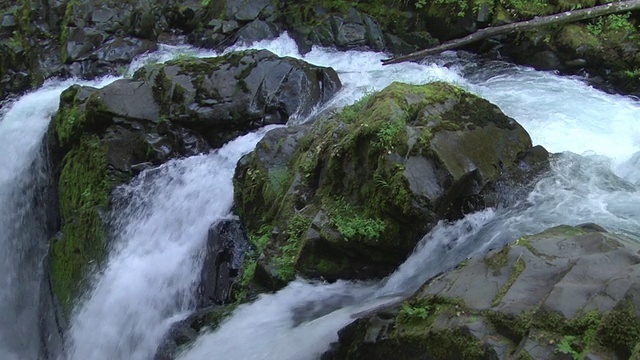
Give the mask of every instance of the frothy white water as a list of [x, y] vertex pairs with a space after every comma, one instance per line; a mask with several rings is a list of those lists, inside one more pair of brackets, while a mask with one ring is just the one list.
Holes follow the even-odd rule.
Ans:
[[[46, 253], [47, 243], [43, 205], [38, 200], [47, 181], [46, 162], [41, 151], [42, 139], [52, 115], [57, 109], [61, 92], [76, 81], [70, 80], [65, 81], [49, 81], [38, 90], [27, 94], [12, 102], [6, 103], [0, 113], [0, 315], [0, 353], [3, 359], [35, 359], [38, 355], [38, 332], [37, 305], [39, 300], [40, 280], [42, 275], [41, 260]], [[97, 85], [113, 80], [106, 79], [89, 84]]]
[[168, 162], [161, 167], [143, 172], [129, 185], [121, 188], [115, 194], [115, 242], [104, 270], [97, 275], [94, 287], [73, 314], [68, 357], [72, 359], [148, 359], [153, 356], [159, 343], [173, 322], [186, 316], [195, 306], [193, 300], [203, 258], [208, 229], [216, 221], [229, 216], [233, 198], [232, 176], [237, 162], [241, 156], [252, 150], [268, 129], [264, 129], [239, 138], [212, 153]]
[[[214, 358], [231, 360], [270, 359], [297, 360], [302, 358], [314, 358], [322, 354], [328, 344], [337, 339], [336, 326], [346, 325], [352, 321], [351, 315], [358, 306], [372, 295], [372, 289], [366, 286], [340, 281], [333, 284], [324, 284], [298, 280], [291, 283], [284, 289], [273, 295], [263, 295], [253, 303], [241, 306], [236, 311], [233, 317], [220, 326], [219, 331], [199, 339], [191, 350], [180, 359], [195, 360]], [[366, 307], [374, 307], [377, 303], [367, 303]]]
[[500, 74], [482, 78], [493, 69], [483, 70], [474, 78], [468, 88], [490, 101], [498, 105], [505, 114], [514, 118], [527, 129], [534, 143], [543, 145], [550, 152], [570, 151], [579, 154], [594, 154], [606, 156], [611, 159], [613, 165], [618, 165], [627, 160], [640, 149], [640, 129], [631, 119], [640, 115], [640, 102], [631, 98], [618, 95], [613, 95], [594, 90], [591, 86], [576, 78], [562, 77], [552, 74], [519, 67], [509, 67]]
[[[279, 56], [285, 56], [300, 59], [315, 65], [333, 68], [338, 74], [344, 87], [340, 91], [324, 108], [338, 108], [353, 103], [367, 93], [382, 90], [393, 82], [402, 82], [412, 84], [422, 84], [437, 81], [443, 81], [456, 84], [464, 84], [465, 81], [458, 71], [436, 64], [422, 65], [414, 63], [406, 63], [383, 66], [381, 60], [389, 57], [383, 53], [356, 51], [344, 51], [315, 47], [308, 54], [300, 55], [294, 40], [285, 34], [274, 40], [267, 40], [258, 42], [249, 46], [243, 45], [232, 47], [228, 51], [242, 50], [249, 48], [267, 49]], [[297, 119], [303, 121], [307, 119]]]
[[[590, 87], [577, 79], [565, 78], [524, 68], [494, 64], [487, 69], [463, 70], [467, 64], [447, 68], [435, 65], [401, 64], [385, 67], [380, 65], [383, 54], [367, 52], [339, 52], [316, 48], [306, 56], [300, 56], [290, 40], [286, 37], [273, 41], [262, 42], [254, 46], [268, 49], [279, 55], [297, 57], [318, 65], [335, 67], [345, 87], [332, 102], [332, 106], [341, 106], [352, 102], [367, 92], [380, 89], [394, 81], [421, 83], [437, 80], [453, 82], [492, 101], [517, 120], [529, 131], [535, 144], [541, 144], [553, 152], [568, 152], [554, 159], [551, 171], [539, 181], [529, 197], [506, 209], [488, 210], [470, 215], [455, 223], [440, 222], [419, 244], [414, 252], [398, 270], [378, 284], [339, 282], [335, 284], [309, 283], [299, 279], [274, 295], [263, 295], [256, 302], [241, 307], [215, 331], [204, 335], [179, 358], [188, 360], [212, 357], [230, 359], [316, 359], [337, 337], [337, 331], [368, 305], [359, 308], [357, 304], [377, 299], [382, 302], [390, 296], [403, 296], [411, 293], [429, 278], [454, 266], [466, 257], [478, 255], [523, 235], [535, 233], [556, 225], [595, 222], [612, 231], [623, 232], [640, 240], [640, 213], [637, 209], [640, 193], [634, 182], [640, 179], [640, 171], [634, 169], [638, 156], [628, 161], [639, 149], [638, 132], [635, 122], [640, 109], [638, 102], [626, 97], [605, 94]], [[301, 323], [294, 321], [298, 310], [310, 305], [326, 307], [326, 312]], [[326, 299], [336, 298], [336, 293], [349, 299], [339, 310], [331, 312], [335, 304]], [[355, 289], [362, 297], [348, 298]], [[451, 62], [450, 57], [433, 63]], [[613, 170], [631, 182], [618, 177]]]
[[[467, 60], [455, 60], [460, 66], [440, 66], [451, 57], [425, 65], [409, 63], [383, 67], [379, 61], [386, 55], [372, 52], [340, 52], [317, 48], [301, 57], [291, 39], [285, 36], [275, 40], [254, 44], [252, 48], [266, 48], [279, 55], [300, 58], [317, 65], [334, 67], [345, 86], [327, 107], [338, 107], [354, 102], [365, 93], [382, 89], [393, 81], [424, 83], [437, 80], [452, 82], [491, 100], [526, 127], [535, 142], [554, 152], [567, 151], [590, 156], [582, 157], [567, 153], [554, 160], [553, 170], [539, 182], [527, 199], [510, 208], [482, 211], [455, 223], [442, 222], [423, 239], [410, 258], [386, 280], [373, 284], [346, 282], [327, 284], [297, 280], [276, 294], [261, 296], [256, 302], [242, 306], [217, 331], [202, 336], [192, 348], [181, 356], [186, 359], [218, 358], [231, 359], [315, 359], [337, 338], [337, 332], [360, 312], [408, 294], [428, 278], [451, 267], [464, 258], [497, 247], [523, 234], [534, 233], [553, 225], [595, 222], [610, 230], [639, 237], [638, 184], [640, 177], [636, 120], [639, 108], [637, 100], [601, 93], [577, 80], [500, 64], [471, 70]], [[95, 278], [94, 286], [73, 313], [68, 348], [70, 359], [149, 359], [171, 324], [187, 315], [193, 307], [193, 293], [200, 269], [207, 228], [216, 219], [227, 216], [232, 201], [231, 176], [238, 156], [252, 149], [261, 133], [239, 139], [218, 152], [169, 163], [147, 172], [117, 194], [120, 207], [113, 215], [117, 232], [106, 266]], [[17, 279], [20, 259], [19, 237], [3, 236], [5, 229], [28, 234], [5, 214], [21, 214], [17, 209], [27, 207], [29, 196], [19, 185], [35, 158], [37, 146], [58, 103], [58, 95], [70, 82], [42, 88], [42, 95], [22, 98], [3, 113], [0, 125], [0, 257], [0, 311], [7, 316], [0, 317], [0, 352], [8, 359], [32, 358], [36, 325], [15, 330], [14, 323], [34, 324], [35, 316], [24, 310], [33, 306], [23, 300], [36, 293], [15, 286], [28, 283]], [[164, 47], [157, 53], [145, 55], [130, 65], [130, 73], [148, 62], [163, 62], [180, 53], [196, 56], [217, 55], [185, 47]]]

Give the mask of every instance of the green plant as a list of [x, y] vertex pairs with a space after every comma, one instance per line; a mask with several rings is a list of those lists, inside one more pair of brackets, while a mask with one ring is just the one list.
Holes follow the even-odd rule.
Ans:
[[368, 92], [354, 103], [351, 105], [346, 106], [342, 109], [338, 115], [339, 119], [347, 123], [353, 123], [357, 119], [360, 114], [366, 107], [369, 102], [375, 93], [373, 92]]
[[266, 203], [269, 203], [275, 200], [288, 184], [290, 179], [290, 175], [288, 170], [286, 166], [277, 168], [268, 171], [268, 181], [265, 182], [263, 192], [263, 197]]
[[210, 0], [201, 0], [201, 6], [205, 7], [209, 6], [210, 2]]
[[634, 27], [629, 20], [631, 13], [628, 12], [624, 14], [613, 14], [608, 16], [607, 20], [608, 24], [608, 28], [612, 30], [624, 29], [630, 31], [634, 31]]
[[624, 71], [624, 75], [631, 78], [636, 78], [640, 80], [640, 68], [637, 68], [637, 67], [632, 70], [628, 70]]
[[430, 312], [431, 308], [429, 305], [417, 306], [412, 306], [404, 303], [401, 308], [399, 314], [405, 321], [418, 320], [416, 319], [426, 320], [430, 316]]
[[295, 274], [295, 264], [300, 248], [301, 241], [306, 232], [311, 224], [311, 220], [299, 214], [295, 214], [289, 222], [287, 230], [287, 241], [280, 247], [278, 255], [273, 258], [277, 276], [283, 281], [291, 280]]
[[630, 13], [620, 14], [614, 14], [604, 17], [599, 17], [596, 22], [586, 25], [587, 30], [594, 36], [600, 37], [607, 31], [613, 31], [623, 29], [630, 32], [635, 31], [633, 24], [629, 21]]
[[[434, 0], [434, 3], [438, 4], [449, 5], [454, 5], [458, 8], [457, 17], [464, 17], [468, 8], [468, 2], [465, 0]], [[423, 8], [426, 4], [426, 0], [417, 0], [415, 5], [417, 9]]]
[[328, 210], [330, 222], [347, 241], [357, 237], [367, 239], [378, 239], [385, 229], [385, 225], [383, 221], [377, 218], [366, 218], [361, 215], [349, 204], [343, 199], [337, 199]]
[[394, 149], [394, 145], [396, 141], [397, 136], [405, 129], [406, 122], [402, 119], [391, 119], [388, 121], [383, 123], [376, 134], [377, 137], [372, 144], [381, 150], [389, 152]]
[[563, 337], [561, 341], [559, 341], [556, 348], [557, 352], [570, 355], [573, 359], [577, 359], [576, 360], [580, 358], [580, 353], [573, 349], [572, 344], [577, 338], [576, 337], [576, 336], [567, 335]]

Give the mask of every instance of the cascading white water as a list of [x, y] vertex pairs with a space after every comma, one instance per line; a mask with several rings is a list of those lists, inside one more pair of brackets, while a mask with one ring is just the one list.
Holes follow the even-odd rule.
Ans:
[[104, 270], [98, 274], [94, 288], [73, 314], [68, 356], [73, 359], [148, 359], [153, 356], [159, 343], [173, 322], [185, 316], [195, 306], [192, 302], [195, 284], [200, 275], [208, 229], [216, 221], [229, 216], [233, 200], [232, 176], [237, 162], [241, 156], [252, 150], [268, 129], [266, 128], [232, 141], [219, 150], [212, 153], [169, 162], [156, 169], [143, 172], [130, 185], [119, 188], [114, 197], [116, 219], [111, 225], [115, 230], [114, 245]]
[[[115, 248], [110, 251], [109, 258], [104, 267], [96, 276], [91, 289], [74, 309], [65, 357], [72, 359], [111, 359], [115, 358], [146, 359], [152, 357], [161, 340], [174, 322], [183, 318], [194, 308], [193, 301], [208, 227], [217, 219], [227, 216], [233, 200], [231, 178], [237, 161], [242, 153], [251, 151], [264, 131], [260, 131], [225, 146], [219, 153], [171, 162], [159, 168], [144, 173], [130, 185], [116, 193], [116, 204], [129, 197], [125, 211], [116, 205], [111, 226], [116, 228]], [[378, 81], [367, 81], [354, 74], [348, 75], [359, 81], [343, 80], [346, 88], [331, 106], [339, 106], [355, 100], [366, 91], [381, 89], [394, 80], [394, 76], [378, 77]], [[145, 63], [166, 61], [179, 54], [203, 57], [215, 55], [210, 52], [201, 52], [185, 46], [166, 46], [156, 53], [146, 55], [131, 63], [130, 74]], [[436, 79], [447, 80], [457, 77], [456, 73], [435, 66], [427, 74], [422, 67], [415, 65], [413, 83]], [[271, 43], [290, 48], [292, 43], [287, 36], [280, 40]], [[350, 283], [346, 292], [354, 292]], [[356, 57], [359, 53], [351, 52], [349, 56]], [[233, 152], [235, 157], [231, 157], [227, 152]]]
[[[5, 104], [0, 112], [0, 315], [0, 353], [3, 359], [37, 359], [39, 340], [37, 336], [39, 291], [42, 274], [41, 262], [47, 251], [47, 243], [43, 205], [39, 199], [47, 181], [46, 162], [41, 150], [42, 139], [52, 115], [57, 109], [61, 92], [75, 82], [67, 79], [67, 81], [48, 81], [38, 90], [23, 96], [19, 99]], [[109, 78], [96, 82], [84, 82], [88, 85], [100, 86], [113, 80]]]
[[[383, 67], [379, 62], [385, 55], [371, 52], [340, 52], [318, 48], [301, 57], [292, 39], [285, 37], [255, 44], [253, 48], [266, 48], [279, 55], [300, 58], [314, 64], [336, 68], [345, 87], [326, 107], [339, 107], [353, 102], [367, 92], [381, 89], [394, 81], [421, 83], [438, 80], [452, 82], [494, 102], [526, 128], [536, 143], [554, 152], [571, 151], [584, 157], [567, 153], [554, 160], [553, 170], [539, 182], [526, 200], [509, 209], [487, 209], [455, 223], [440, 223], [418, 246], [413, 254], [395, 273], [379, 283], [338, 282], [330, 285], [298, 279], [276, 294], [262, 296], [252, 304], [243, 305], [215, 332], [201, 336], [194, 346], [180, 356], [184, 359], [315, 359], [338, 337], [336, 331], [353, 320], [351, 315], [409, 294], [428, 278], [451, 267], [463, 259], [501, 245], [523, 234], [538, 232], [552, 225], [595, 222], [608, 229], [640, 238], [640, 212], [635, 206], [640, 198], [638, 188], [640, 135], [634, 124], [640, 105], [631, 98], [604, 94], [577, 80], [493, 62], [477, 67], [474, 61], [450, 55], [435, 58], [427, 65], [409, 63]], [[207, 228], [216, 219], [227, 216], [232, 201], [231, 178], [236, 159], [254, 146], [263, 133], [256, 133], [232, 142], [218, 152], [171, 162], [147, 172], [116, 193], [118, 206], [113, 219], [117, 232], [106, 266], [95, 278], [94, 285], [73, 312], [67, 358], [72, 359], [148, 359], [172, 323], [188, 315], [201, 263]], [[27, 296], [37, 296], [37, 288], [27, 280], [17, 280], [16, 264], [25, 258], [19, 254], [31, 251], [20, 247], [19, 237], [5, 236], [17, 221], [13, 221], [29, 203], [29, 191], [23, 186], [37, 154], [37, 146], [58, 103], [58, 96], [71, 82], [51, 84], [15, 102], [11, 108], [3, 109], [0, 124], [0, 262], [0, 311], [8, 316], [0, 317], [0, 353], [11, 359], [34, 358], [36, 342], [33, 333], [35, 326], [34, 304], [21, 301]], [[196, 51], [187, 47], [167, 47], [160, 52], [142, 57], [130, 65], [130, 73], [148, 61], [165, 61], [179, 52], [208, 57], [214, 53]], [[23, 226], [11, 231], [25, 234]], [[24, 328], [14, 330], [15, 323], [24, 324]], [[611, 171], [630, 181], [617, 178]]]
[[[372, 301], [395, 301], [395, 297], [410, 294], [429, 278], [454, 266], [466, 257], [478, 255], [523, 235], [538, 232], [555, 225], [595, 222], [612, 231], [623, 232], [640, 240], [640, 213], [635, 206], [640, 198], [638, 187], [615, 176], [613, 170], [631, 180], [639, 173], [626, 162], [640, 147], [640, 133], [634, 125], [635, 115], [640, 113], [640, 103], [627, 97], [603, 94], [576, 79], [564, 78], [551, 74], [495, 63], [485, 69], [470, 70], [464, 60], [457, 59], [447, 68], [436, 65], [453, 60], [439, 58], [431, 65], [406, 64], [386, 67], [380, 65], [383, 54], [351, 52], [340, 53], [319, 49], [301, 57], [287, 39], [259, 44], [281, 55], [299, 57], [313, 64], [335, 67], [346, 87], [333, 102], [338, 106], [352, 102], [366, 92], [379, 89], [394, 81], [422, 83], [438, 79], [453, 82], [492, 101], [517, 120], [529, 131], [535, 144], [540, 144], [555, 152], [566, 151], [586, 155], [582, 157], [566, 152], [553, 162], [552, 170], [539, 182], [526, 200], [508, 209], [487, 210], [470, 215], [455, 223], [442, 222], [421, 240], [415, 251], [398, 270], [378, 284], [366, 284], [343, 282], [332, 284], [311, 283], [298, 279], [274, 295], [263, 295], [253, 303], [242, 306], [214, 332], [202, 336], [179, 358], [186, 360], [209, 358], [230, 359], [316, 359], [337, 337], [337, 330], [353, 320], [352, 315], [372, 307]], [[334, 308], [337, 298], [343, 307], [323, 316], [323, 312], [303, 323], [293, 321], [297, 312], [310, 306]]]

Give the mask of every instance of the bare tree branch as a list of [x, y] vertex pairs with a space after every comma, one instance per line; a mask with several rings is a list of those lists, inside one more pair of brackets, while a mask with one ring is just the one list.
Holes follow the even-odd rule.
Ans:
[[395, 58], [382, 60], [383, 65], [386, 65], [415, 60], [419, 60], [429, 55], [437, 54], [444, 51], [453, 49], [498, 35], [528, 30], [538, 27], [549, 25], [556, 25], [579, 21], [615, 13], [640, 9], [640, 0], [626, 0], [588, 8], [576, 10], [535, 18], [530, 20], [492, 27], [484, 28], [464, 37], [446, 42], [440, 45]]

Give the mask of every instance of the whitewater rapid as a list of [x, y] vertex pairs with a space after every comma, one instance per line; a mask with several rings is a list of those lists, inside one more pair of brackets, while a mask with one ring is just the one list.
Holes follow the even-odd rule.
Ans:
[[[266, 48], [279, 55], [299, 58], [316, 65], [334, 67], [345, 86], [329, 105], [339, 107], [353, 102], [368, 92], [380, 90], [394, 81], [419, 84], [435, 81], [444, 81], [458, 85], [493, 102], [527, 129], [535, 145], [542, 145], [552, 152], [563, 152], [553, 162], [551, 171], [539, 181], [529, 196], [512, 208], [489, 209], [470, 215], [455, 223], [442, 222], [422, 239], [411, 256], [389, 277], [376, 284], [341, 282], [331, 284], [311, 283], [299, 278], [274, 295], [263, 294], [254, 303], [242, 305], [215, 331], [201, 336], [193, 346], [183, 352], [180, 360], [211, 358], [235, 360], [254, 359], [277, 359], [292, 360], [317, 359], [337, 337], [337, 331], [352, 321], [354, 314], [410, 294], [431, 277], [453, 267], [465, 258], [481, 254], [525, 234], [533, 234], [554, 225], [596, 222], [611, 231], [626, 233], [640, 241], [640, 213], [636, 205], [640, 199], [636, 180], [638, 172], [633, 166], [637, 160], [634, 155], [640, 148], [640, 132], [634, 123], [640, 111], [640, 105], [637, 100], [622, 96], [606, 94], [594, 89], [581, 80], [496, 62], [480, 67], [466, 59], [450, 54], [434, 58], [426, 64], [407, 63], [385, 67], [380, 62], [386, 55], [378, 53], [349, 51], [341, 52], [318, 48], [303, 56], [299, 55], [293, 41], [282, 36], [279, 40], [259, 43], [255, 47]], [[335, 307], [336, 298], [341, 300], [341, 308], [302, 323], [294, 322], [297, 309], [322, 306]], [[617, 178], [616, 173], [629, 181]]]
[[[419, 243], [411, 257], [386, 279], [371, 283], [340, 281], [330, 284], [299, 279], [275, 294], [263, 294], [253, 303], [240, 306], [216, 331], [202, 334], [193, 346], [181, 353], [180, 359], [283, 359], [300, 360], [317, 358], [337, 337], [337, 331], [353, 320], [353, 315], [387, 302], [394, 302], [411, 293], [427, 279], [470, 256], [477, 255], [526, 234], [538, 232], [555, 225], [594, 222], [612, 231], [626, 234], [640, 241], [639, 183], [640, 179], [640, 129], [636, 126], [640, 105], [636, 99], [597, 91], [578, 78], [564, 77], [498, 62], [487, 62], [451, 53], [429, 59], [425, 64], [408, 63], [382, 67], [380, 60], [388, 56], [378, 53], [314, 48], [310, 53], [300, 56], [294, 42], [286, 36], [254, 44], [250, 48], [265, 48], [281, 56], [295, 57], [317, 65], [334, 67], [345, 87], [317, 113], [344, 106], [395, 81], [419, 84], [435, 81], [451, 82], [491, 101], [526, 128], [535, 143], [557, 153], [550, 172], [540, 179], [527, 197], [511, 208], [488, 209], [471, 215], [455, 223], [442, 222]], [[231, 216], [233, 167], [242, 154], [250, 152], [264, 133], [264, 129], [231, 142], [215, 152], [169, 162], [156, 169], [145, 171], [128, 185], [119, 188], [114, 194], [115, 206], [110, 216], [115, 230], [114, 246], [103, 269], [94, 275], [93, 285], [72, 312], [65, 359], [150, 359], [172, 323], [186, 317], [194, 308], [195, 287], [198, 282], [208, 226], [218, 219]], [[34, 236], [26, 230], [34, 221], [28, 219], [32, 192], [42, 178], [39, 162], [40, 145], [51, 115], [57, 110], [59, 94], [76, 80], [51, 83], [1, 108], [0, 115], [0, 312], [9, 316], [0, 317], [0, 351], [8, 360], [37, 358], [36, 304], [23, 299], [37, 299], [41, 272], [39, 259], [46, 254], [46, 238], [25, 248], [22, 239]], [[165, 61], [177, 56], [212, 56], [217, 54], [184, 46], [164, 46], [157, 52], [139, 57], [129, 66], [129, 75], [146, 63]], [[102, 87], [116, 78], [108, 78], [89, 85]], [[305, 317], [299, 318], [304, 309], [314, 309]], [[24, 271], [24, 265], [34, 266], [37, 271]], [[238, 46], [226, 51], [245, 49], [249, 46]]]

